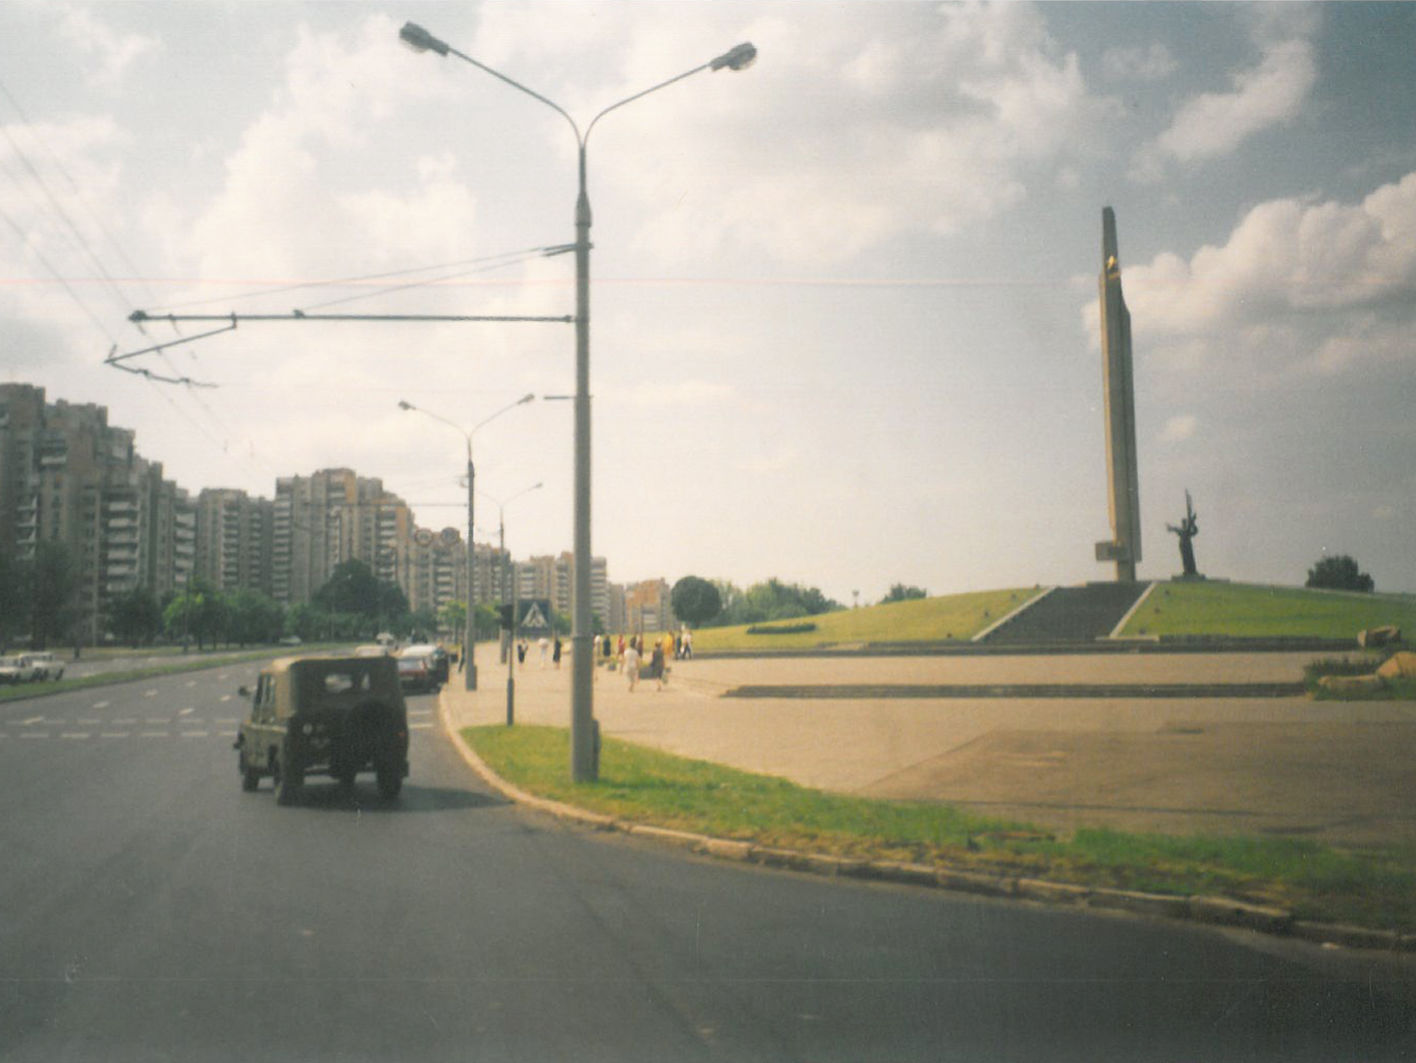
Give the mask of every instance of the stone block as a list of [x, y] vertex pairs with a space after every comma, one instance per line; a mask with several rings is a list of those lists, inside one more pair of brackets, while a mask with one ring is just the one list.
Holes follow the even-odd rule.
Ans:
[[1382, 689], [1385, 684], [1381, 676], [1374, 674], [1369, 675], [1349, 676], [1330, 675], [1319, 678], [1318, 685], [1321, 689], [1336, 695], [1349, 694], [1360, 694]]
[[1398, 651], [1377, 669], [1377, 675], [1382, 679], [1416, 678], [1416, 653], [1409, 651]]
[[1360, 646], [1367, 648], [1375, 648], [1401, 642], [1401, 632], [1399, 627], [1392, 625], [1387, 625], [1364, 630], [1358, 634], [1358, 642]]

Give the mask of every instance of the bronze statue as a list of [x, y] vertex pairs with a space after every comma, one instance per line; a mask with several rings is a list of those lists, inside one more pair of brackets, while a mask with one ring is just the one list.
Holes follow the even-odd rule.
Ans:
[[1176, 534], [1179, 538], [1179, 546], [1183, 569], [1183, 577], [1193, 577], [1197, 575], [1192, 539], [1198, 534], [1197, 523], [1197, 516], [1193, 509], [1190, 493], [1187, 488], [1185, 493], [1186, 501], [1186, 516], [1180, 525], [1167, 525], [1167, 530]]

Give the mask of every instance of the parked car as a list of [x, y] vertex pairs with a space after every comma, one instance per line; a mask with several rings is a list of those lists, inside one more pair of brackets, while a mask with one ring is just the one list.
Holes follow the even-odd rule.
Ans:
[[431, 680], [435, 687], [443, 685], [448, 681], [449, 671], [449, 656], [447, 652], [442, 646], [430, 643], [410, 645], [403, 650], [401, 655], [412, 656], [419, 656], [427, 658]]
[[18, 656], [0, 657], [0, 684], [13, 684], [26, 683], [32, 681], [37, 677], [36, 668], [27, 654]]
[[426, 653], [415, 653], [406, 648], [396, 659], [399, 682], [404, 691], [435, 691], [441, 686], [436, 677], [431, 656]]
[[326, 774], [351, 787], [359, 773], [373, 770], [381, 796], [390, 799], [397, 796], [409, 769], [407, 712], [395, 663], [391, 658], [381, 657], [283, 658], [261, 670], [248, 718], [241, 724], [235, 745], [243, 790], [256, 791], [263, 776], [272, 777], [278, 804], [291, 805], [309, 774]]
[[34, 680], [60, 680], [65, 672], [65, 663], [50, 651], [32, 652], [28, 656], [36, 671]]

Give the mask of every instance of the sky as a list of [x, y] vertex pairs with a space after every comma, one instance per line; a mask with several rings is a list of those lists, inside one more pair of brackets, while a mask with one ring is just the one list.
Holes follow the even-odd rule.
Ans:
[[[1194, 497], [1198, 569], [1213, 578], [1299, 586], [1321, 556], [1351, 554], [1382, 591], [1416, 591], [1416, 154], [1411, 114], [1416, 4], [633, 2], [0, 2], [0, 379], [43, 385], [50, 400], [99, 403], [181, 487], [234, 487], [273, 498], [276, 477], [351, 467], [407, 500], [423, 527], [465, 527], [464, 430], [475, 427], [478, 541], [496, 541], [500, 506], [508, 548], [519, 558], [572, 547], [572, 403], [515, 400], [574, 391], [574, 328], [562, 323], [258, 322], [122, 362], [147, 377], [104, 361], [216, 326], [129, 323], [130, 313], [572, 315], [574, 256], [540, 253], [575, 240], [576, 137], [563, 116], [469, 63], [402, 47], [397, 30], [407, 20], [561, 106], [583, 130], [601, 110], [751, 40], [759, 57], [746, 71], [703, 71], [605, 115], [587, 141], [591, 252], [592, 548], [616, 583], [694, 575], [748, 585], [771, 577], [815, 587], [844, 604], [877, 602], [897, 582], [939, 593], [1113, 579], [1093, 545], [1109, 537], [1097, 297], [1103, 207], [1117, 212], [1123, 291], [1132, 314], [1144, 579], [1180, 572], [1175, 525]], [[453, 423], [399, 410], [400, 399]]]

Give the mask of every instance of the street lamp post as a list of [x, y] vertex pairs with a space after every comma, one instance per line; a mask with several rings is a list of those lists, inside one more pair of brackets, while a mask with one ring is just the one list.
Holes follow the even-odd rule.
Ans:
[[[507, 651], [506, 714], [506, 726], [510, 727], [514, 726], [514, 669], [517, 616], [519, 609], [519, 590], [513, 564], [512, 569], [512, 606]], [[506, 505], [520, 497], [543, 487], [543, 483], [539, 482], [504, 500], [491, 499], [497, 502], [499, 510], [499, 548], [505, 555], [505, 528], [504, 515]]]
[[477, 678], [475, 662], [475, 487], [475, 468], [473, 458], [473, 435], [484, 425], [509, 410], [533, 401], [535, 396], [529, 393], [491, 414], [469, 430], [463, 429], [460, 425], [437, 414], [402, 400], [397, 404], [401, 410], [419, 412], [456, 430], [464, 437], [466, 445], [467, 509], [467, 542], [466, 547], [467, 595], [463, 659], [466, 690], [473, 691], [477, 689]]
[[575, 209], [576, 315], [576, 387], [574, 411], [574, 504], [571, 738], [572, 782], [594, 781], [598, 776], [598, 748], [593, 711], [593, 638], [591, 617], [590, 474], [591, 423], [589, 393], [589, 261], [592, 215], [587, 192], [586, 169], [586, 145], [596, 123], [609, 112], [704, 70], [742, 70], [754, 61], [757, 51], [751, 43], [742, 43], [712, 60], [608, 106], [593, 117], [583, 132], [573, 118], [558, 104], [440, 40], [411, 21], [400, 29], [400, 39], [415, 50], [455, 56], [555, 110], [569, 123], [578, 145], [578, 192]]

